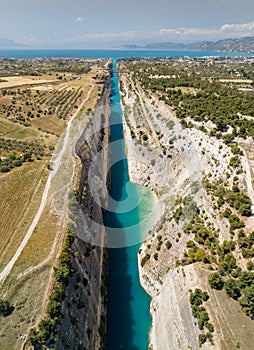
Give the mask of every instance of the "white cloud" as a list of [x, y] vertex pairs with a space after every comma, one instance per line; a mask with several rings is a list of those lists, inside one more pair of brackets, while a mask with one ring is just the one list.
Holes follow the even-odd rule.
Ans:
[[182, 31], [179, 29], [160, 29], [159, 34], [162, 35], [178, 35], [182, 34]]
[[78, 17], [74, 20], [78, 23], [83, 23], [84, 22], [84, 18], [80, 17]]
[[85, 34], [80, 35], [76, 40], [85, 41], [93, 41], [97, 42], [118, 40], [129, 41], [137, 39], [163, 40], [183, 41], [190, 40], [213, 40], [231, 37], [254, 36], [254, 20], [253, 22], [241, 24], [225, 24], [220, 27], [214, 28], [188, 28], [184, 27], [176, 28], [163, 28], [157, 31], [122, 31], [101, 33]]
[[[254, 21], [241, 24], [224, 24], [220, 27], [214, 28], [188, 28], [184, 27], [176, 28], [163, 28], [156, 31], [143, 30], [121, 31], [112, 32], [88, 33], [81, 34], [76, 36], [63, 39], [44, 38], [24, 37], [18, 41], [21, 43], [32, 46], [49, 46], [62, 44], [62, 46], [75, 45], [87, 43], [100, 43], [125, 42], [129, 44], [137, 42], [158, 42], [162, 41], [185, 42], [190, 42], [204, 40], [217, 40], [225, 38], [234, 38], [246, 36], [254, 36]], [[76, 23], [82, 23], [84, 19], [80, 17], [76, 18]]]
[[172, 28], [160, 29], [159, 33], [161, 37], [162, 36], [167, 36], [173, 39], [190, 39], [195, 38], [204, 39], [208, 39], [212, 38], [217, 39], [231, 37], [254, 36], [254, 21], [249, 23], [237, 24], [225, 24], [220, 27], [216, 28]]
[[245, 34], [248, 35], [248, 33], [252, 33], [253, 36], [254, 34], [254, 21], [252, 22], [241, 24], [225, 24], [219, 29], [223, 32], [231, 32], [238, 33], [241, 35]]
[[99, 33], [87, 34], [83, 34], [79, 36], [79, 39], [82, 40], [94, 41], [98, 41], [103, 40], [101, 41], [118, 40], [130, 40], [155, 37], [158, 36], [158, 32], [146, 31], [116, 31], [118, 32]]

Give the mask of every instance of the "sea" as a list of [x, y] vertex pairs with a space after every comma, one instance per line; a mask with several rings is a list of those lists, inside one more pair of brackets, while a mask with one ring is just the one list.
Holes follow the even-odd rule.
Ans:
[[171, 51], [149, 50], [107, 50], [81, 49], [77, 50], [63, 49], [64, 50], [58, 49], [57, 50], [51, 49], [45, 49], [37, 50], [23, 49], [21, 50], [0, 50], [0, 57], [5, 58], [43, 58], [41, 57], [50, 58], [52, 57], [57, 58], [110, 58], [115, 59], [135, 57], [137, 58], [148, 57], [152, 58], [159, 57], [186, 57], [184, 56], [193, 57], [214, 56], [225, 57], [229, 57], [242, 56], [246, 57], [250, 56], [254, 56], [254, 53], [221, 52], [197, 51]]

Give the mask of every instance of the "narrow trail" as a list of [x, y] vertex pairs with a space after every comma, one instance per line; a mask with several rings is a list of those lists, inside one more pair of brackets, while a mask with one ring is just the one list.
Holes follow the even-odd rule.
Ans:
[[68, 143], [70, 135], [70, 131], [73, 121], [89, 98], [93, 89], [92, 85], [88, 92], [87, 96], [80, 105], [77, 110], [72, 116], [68, 122], [65, 134], [63, 145], [60, 151], [54, 161], [54, 169], [50, 173], [48, 177], [39, 208], [25, 236], [19, 247], [14, 255], [9, 262], [5, 267], [0, 274], [0, 283], [3, 283], [10, 273], [14, 265], [18, 259], [29, 240], [33, 232], [39, 221], [43, 211], [47, 202], [49, 192], [51, 183], [58, 170], [63, 156], [66, 150]]

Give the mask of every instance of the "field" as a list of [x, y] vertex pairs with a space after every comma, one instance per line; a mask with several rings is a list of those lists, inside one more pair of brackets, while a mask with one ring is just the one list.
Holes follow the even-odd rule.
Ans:
[[15, 169], [8, 174], [1, 175], [0, 180], [1, 191], [0, 196], [0, 247], [0, 267], [3, 267], [9, 260], [19, 245], [23, 237], [22, 233], [28, 228], [33, 218], [34, 213], [38, 208], [48, 171], [46, 169], [45, 163], [40, 161], [35, 163], [28, 163], [19, 168]]
[[7, 88], [21, 86], [27, 85], [31, 85], [47, 83], [54, 82], [56, 81], [56, 76], [55, 79], [46, 79], [40, 79], [40, 77], [29, 77], [21, 76], [23, 77], [17, 76], [13, 77], [2, 77], [1, 79], [5, 80], [2, 82], [0, 82], [0, 88]]

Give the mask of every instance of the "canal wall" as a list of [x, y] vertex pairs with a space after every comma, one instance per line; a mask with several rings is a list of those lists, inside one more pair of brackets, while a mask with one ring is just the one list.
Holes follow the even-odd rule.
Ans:
[[[79, 208], [73, 211], [72, 216], [78, 215], [84, 218], [76, 224], [76, 237], [72, 247], [72, 273], [66, 293], [67, 295], [63, 303], [62, 311], [63, 317], [58, 335], [57, 350], [67, 349], [82, 349], [101, 350], [106, 349], [107, 291], [108, 259], [108, 254], [105, 244], [106, 235], [103, 223], [103, 208], [106, 204], [110, 179], [108, 172], [110, 161], [109, 139], [110, 135], [109, 123], [110, 113], [109, 103], [111, 90], [109, 79], [104, 85], [103, 91], [95, 109], [91, 116], [89, 124], [76, 145], [76, 152], [81, 162], [82, 167], [78, 189], [76, 195]], [[90, 169], [94, 159], [101, 150], [105, 150], [101, 154], [99, 169], [94, 170], [93, 180], [101, 197], [95, 200], [92, 191], [88, 186]], [[83, 228], [77, 228], [78, 224]], [[93, 235], [97, 239], [93, 241]]]

